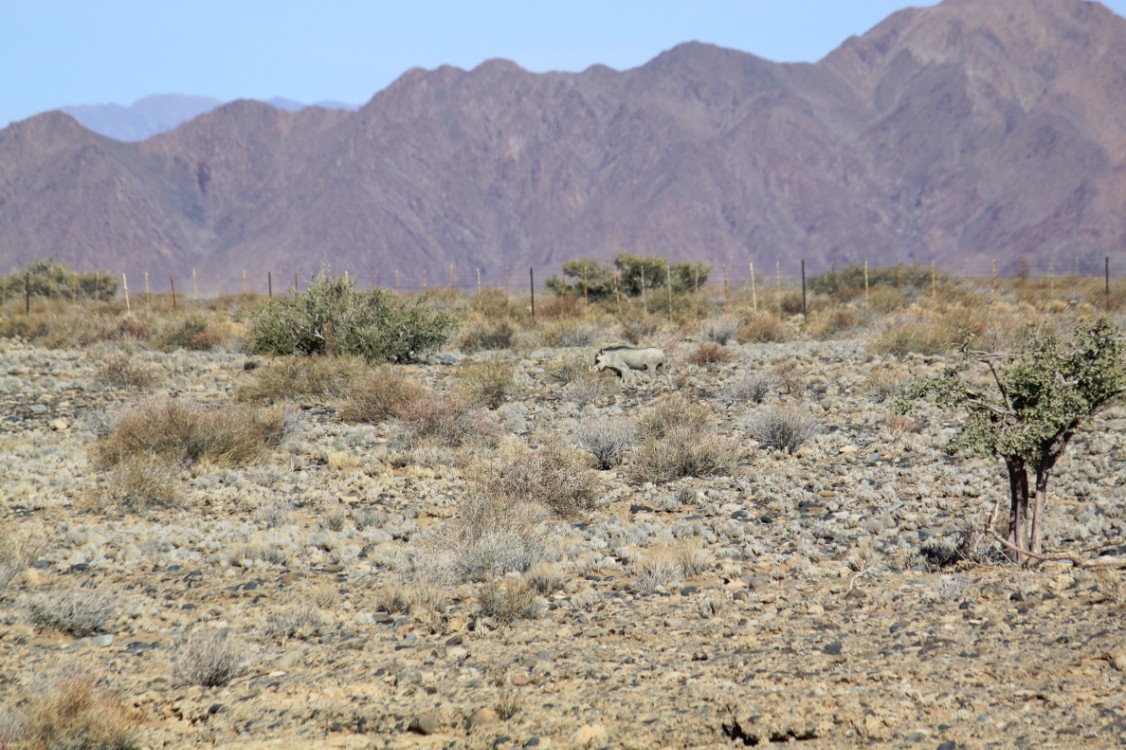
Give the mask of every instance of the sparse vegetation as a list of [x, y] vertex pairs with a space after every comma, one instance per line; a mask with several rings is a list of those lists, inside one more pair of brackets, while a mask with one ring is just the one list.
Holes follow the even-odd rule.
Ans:
[[805, 410], [792, 406], [784, 405], [764, 407], [754, 412], [746, 419], [745, 426], [747, 434], [763, 446], [791, 454], [807, 440], [819, 431], [819, 421]]
[[267, 449], [280, 443], [288, 431], [286, 412], [278, 407], [262, 410], [239, 406], [216, 409], [170, 399], [157, 399], [144, 402], [126, 410], [115, 423], [111, 432], [93, 444], [92, 451], [96, 462], [103, 467], [113, 467], [133, 456], [151, 455], [169, 463], [186, 465], [204, 461], [222, 465], [240, 465], [255, 459]]
[[76, 637], [84, 637], [104, 631], [112, 619], [115, 608], [115, 596], [92, 589], [82, 588], [58, 589], [33, 596], [28, 603], [28, 613], [32, 622], [38, 626], [53, 628]]
[[342, 397], [351, 391], [353, 383], [360, 379], [364, 371], [363, 362], [357, 358], [348, 356], [334, 357], [315, 356], [311, 357], [285, 356], [268, 361], [252, 370], [252, 382], [240, 386], [235, 396], [240, 400], [266, 402], [295, 401], [310, 401], [322, 403]]
[[243, 673], [248, 663], [245, 644], [227, 628], [217, 628], [197, 626], [187, 636], [178, 650], [173, 670], [173, 681], [179, 685], [197, 685], [205, 687], [220, 687], [228, 685], [231, 681]]
[[508, 399], [514, 388], [514, 368], [510, 363], [498, 361], [485, 361], [464, 366], [460, 373], [459, 383], [460, 389], [470, 404], [495, 410]]
[[576, 438], [581, 446], [592, 454], [598, 469], [607, 470], [615, 467], [622, 463], [627, 449], [636, 441], [636, 428], [632, 421], [625, 419], [615, 419], [599, 418], [581, 422], [576, 431]]
[[137, 737], [140, 726], [140, 718], [117, 692], [96, 680], [91, 674], [71, 668], [58, 675], [40, 680], [39, 687], [22, 702], [0, 710], [0, 747], [16, 750], [132, 750], [138, 746]]

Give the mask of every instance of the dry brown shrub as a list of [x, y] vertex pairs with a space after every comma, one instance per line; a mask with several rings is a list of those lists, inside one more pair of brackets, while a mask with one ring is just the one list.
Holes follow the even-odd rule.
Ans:
[[516, 334], [516, 329], [508, 319], [492, 319], [476, 316], [463, 326], [457, 340], [457, 346], [462, 352], [471, 353], [486, 350], [502, 350], [511, 348]]
[[408, 448], [429, 442], [449, 447], [456, 447], [466, 444], [494, 444], [500, 437], [502, 430], [485, 410], [475, 409], [461, 397], [432, 391], [426, 391], [417, 398], [405, 401], [396, 411], [400, 427], [400, 438]]
[[47, 680], [41, 689], [20, 706], [11, 708], [9, 717], [0, 716], [0, 747], [24, 750], [61, 750], [70, 748], [88, 750], [131, 750], [137, 746], [136, 736], [140, 725], [140, 717], [116, 692], [100, 684], [89, 675], [69, 669], [61, 675]]
[[178, 685], [199, 685], [205, 687], [220, 687], [229, 684], [231, 680], [243, 673], [247, 665], [246, 646], [239, 637], [232, 635], [229, 629], [198, 626], [185, 639], [178, 650], [173, 669], [173, 682]]
[[114, 387], [129, 387], [141, 389], [148, 388], [155, 384], [164, 371], [159, 366], [148, 363], [138, 362], [131, 353], [122, 351], [107, 355], [97, 369], [95, 375], [96, 381], [104, 385]]
[[637, 314], [619, 319], [622, 335], [631, 345], [638, 346], [650, 338], [660, 329], [661, 319], [656, 316], [637, 312]]
[[135, 511], [156, 508], [169, 508], [179, 505], [177, 494], [177, 468], [154, 454], [144, 452], [127, 456], [112, 466], [110, 473], [110, 483], [104, 497], [125, 510]]
[[551, 297], [544, 303], [536, 306], [537, 317], [542, 317], [549, 320], [564, 319], [582, 319], [585, 315], [585, 308], [578, 298], [565, 294]]
[[714, 364], [718, 364], [730, 362], [733, 358], [731, 352], [719, 344], [709, 341], [705, 341], [700, 343], [694, 351], [685, 358], [687, 362], [696, 366], [705, 367]]
[[55, 590], [34, 595], [28, 601], [28, 613], [31, 620], [36, 626], [53, 628], [80, 638], [102, 632], [112, 619], [115, 608], [115, 598], [109, 594], [86, 588], [56, 589]]
[[601, 488], [597, 476], [587, 465], [578, 451], [557, 443], [550, 443], [535, 451], [522, 447], [506, 449], [490, 461], [478, 465], [472, 469], [473, 482], [483, 494], [498, 495], [510, 498], [512, 502], [530, 502], [542, 505], [561, 517], [572, 517], [595, 507]]
[[478, 594], [479, 611], [483, 615], [503, 623], [509, 624], [521, 619], [537, 617], [542, 608], [534, 588], [525, 579], [508, 577], [498, 581], [490, 581], [482, 584]]
[[458, 389], [470, 404], [496, 410], [510, 396], [514, 388], [515, 369], [511, 363], [497, 361], [487, 361], [467, 364], [458, 371]]
[[679, 393], [671, 393], [658, 398], [651, 409], [642, 414], [638, 421], [638, 433], [643, 437], [661, 438], [678, 428], [701, 429], [707, 427], [713, 416], [711, 411], [704, 403], [694, 402]]
[[253, 370], [253, 381], [240, 387], [236, 393], [236, 399], [243, 401], [277, 402], [285, 400], [300, 401], [316, 400], [321, 401], [343, 397], [361, 377], [366, 369], [359, 358], [347, 356], [306, 356], [296, 355], [276, 358]]
[[409, 403], [424, 398], [427, 392], [424, 387], [391, 370], [381, 368], [372, 371], [353, 383], [347, 393], [347, 399], [339, 408], [339, 416], [346, 421], [378, 423], [394, 417]]
[[860, 323], [861, 317], [859, 311], [850, 307], [828, 307], [811, 312], [806, 327], [810, 334], [819, 339], [826, 339], [844, 332], [851, 331]]
[[636, 481], [664, 483], [685, 477], [701, 477], [732, 474], [738, 467], [739, 450], [738, 443], [733, 439], [700, 427], [677, 426], [659, 436], [651, 436], [644, 440], [637, 449], [629, 472]]
[[166, 398], [145, 401], [127, 410], [116, 422], [109, 433], [95, 442], [91, 450], [96, 463], [104, 467], [112, 467], [138, 454], [151, 454], [166, 462], [177, 464], [192, 464], [204, 461], [222, 465], [235, 466], [250, 462], [283, 440], [289, 428], [286, 410], [278, 408], [258, 409], [242, 406], [207, 407]]
[[763, 312], [753, 317], [739, 328], [735, 334], [736, 340], [741, 344], [754, 343], [778, 343], [788, 341], [793, 337], [793, 332], [789, 326], [775, 315], [769, 312]]
[[19, 534], [13, 529], [0, 527], [0, 593], [2, 593], [9, 583], [27, 567], [32, 563], [42, 548], [42, 543], [25, 534]]

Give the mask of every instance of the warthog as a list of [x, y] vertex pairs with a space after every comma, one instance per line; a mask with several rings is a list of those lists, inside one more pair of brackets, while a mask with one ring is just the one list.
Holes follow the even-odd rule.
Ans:
[[664, 350], [655, 347], [639, 348], [624, 346], [601, 348], [595, 355], [593, 370], [599, 372], [606, 369], [613, 370], [625, 383], [632, 379], [632, 371], [649, 371], [651, 381], [655, 379], [658, 372], [663, 373], [670, 387], [674, 387], [666, 366], [667, 358]]

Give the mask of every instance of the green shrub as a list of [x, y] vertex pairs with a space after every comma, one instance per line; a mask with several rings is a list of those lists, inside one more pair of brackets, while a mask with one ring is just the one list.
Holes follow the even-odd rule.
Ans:
[[77, 273], [70, 272], [64, 263], [53, 260], [36, 261], [25, 268], [0, 278], [0, 303], [13, 299], [22, 298], [28, 293], [33, 297], [62, 298], [80, 300], [91, 299], [105, 301], [115, 299], [117, 292], [117, 282], [115, 277], [101, 271]]
[[419, 300], [407, 302], [388, 290], [377, 289], [366, 291], [356, 289], [353, 280], [346, 278], [324, 278], [312, 282], [305, 291], [291, 290], [290, 296], [269, 298], [251, 314], [249, 352], [278, 355], [349, 354], [361, 357], [369, 362], [407, 362], [444, 344], [453, 330], [455, 321], [450, 313]]

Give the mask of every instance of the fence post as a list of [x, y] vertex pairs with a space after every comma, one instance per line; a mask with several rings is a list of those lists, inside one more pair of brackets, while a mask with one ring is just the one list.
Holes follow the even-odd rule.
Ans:
[[931, 269], [932, 293], [932, 303], [937, 303], [937, 282], [936, 261], [932, 258]]
[[75, 303], [76, 305], [78, 286], [78, 276], [77, 272], [72, 272], [71, 281], [72, 279], [72, 307]]
[[1050, 297], [1054, 297], [1054, 255], [1049, 260], [1049, 289]]
[[25, 315], [29, 315], [30, 311], [30, 271], [25, 271]]
[[869, 305], [869, 261], [865, 259], [864, 266], [864, 299], [866, 309]]
[[454, 288], [454, 284], [455, 264], [451, 263], [450, 266], [449, 287], [449, 291], [452, 292]]
[[243, 295], [247, 295], [247, 273], [246, 269], [242, 269], [242, 291]]
[[752, 298], [752, 310], [757, 313], [757, 295], [755, 277], [753, 265], [753, 261], [749, 263]]
[[531, 314], [531, 318], [535, 320], [535, 298], [534, 294], [535, 290], [534, 283], [534, 268], [530, 267], [529, 270], [530, 282]]
[[399, 271], [396, 267], [395, 271], [395, 275], [394, 288], [397, 293], [399, 289], [400, 274]]
[[124, 271], [122, 274], [123, 284], [123, 290], [128, 314], [131, 314], [131, 307], [128, 288], [126, 275]]
[[197, 282], [197, 275], [196, 270], [194, 267], [192, 270], [193, 298], [193, 299], [198, 306], [199, 298]]
[[671, 322], [673, 315], [673, 296], [671, 278], [671, 267], [666, 263], [666, 274], [668, 297], [668, 311], [669, 319]]
[[1109, 256], [1105, 256], [1105, 269], [1104, 273], [1105, 285], [1106, 306], [1109, 313], [1111, 307], [1110, 303], [1109, 264]]
[[995, 305], [998, 301], [998, 290], [997, 267], [997, 262], [995, 257], [992, 261], [992, 283], [993, 301]]
[[782, 303], [781, 282], [780, 265], [780, 261], [776, 261], [776, 303], [779, 313], [781, 313]]
[[428, 290], [428, 283], [427, 272], [424, 268], [422, 275], [422, 289], [424, 293]]
[[645, 268], [642, 264], [640, 269], [641, 283], [641, 293], [643, 304], [643, 313], [648, 316], [647, 301], [646, 289]]
[[617, 311], [619, 319], [622, 317], [622, 307], [619, 283], [619, 272], [615, 269], [613, 276], [613, 282], [615, 295], [616, 299]]
[[149, 274], [146, 270], [145, 274], [145, 295], [146, 309], [151, 311], [150, 289], [149, 278]]
[[802, 298], [802, 304], [803, 322], [807, 321], [807, 302], [806, 285], [805, 262], [803, 258], [801, 262]]
[[268, 297], [272, 299], [272, 272], [268, 271]]
[[176, 309], [177, 305], [176, 293], [174, 283], [174, 278], [172, 274], [170, 274], [170, 283], [172, 299], [172, 307], [174, 311]]
[[726, 263], [723, 266], [723, 278], [724, 300], [724, 308], [726, 312], [729, 305], [729, 295], [728, 272], [728, 267]]

